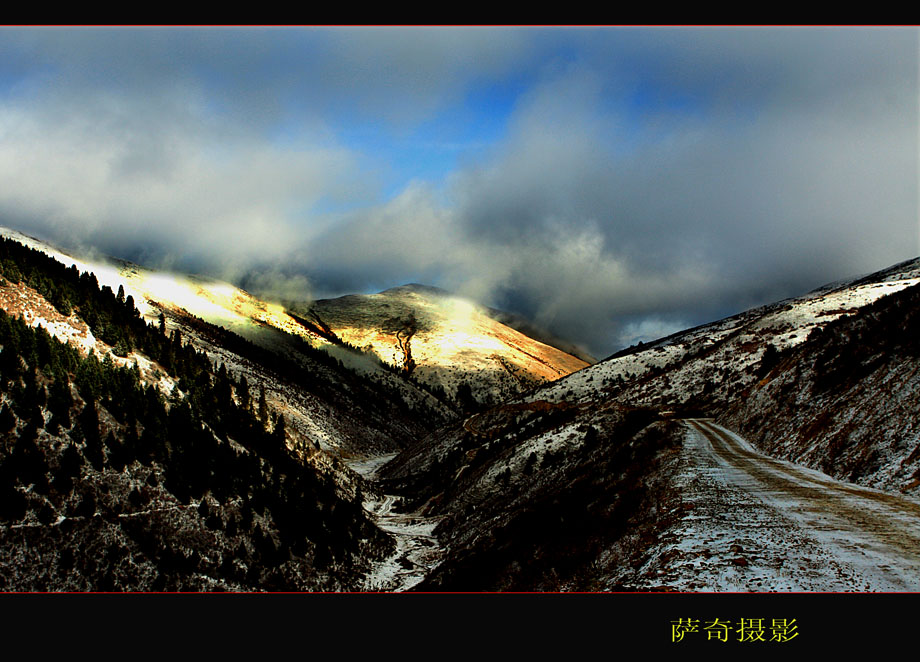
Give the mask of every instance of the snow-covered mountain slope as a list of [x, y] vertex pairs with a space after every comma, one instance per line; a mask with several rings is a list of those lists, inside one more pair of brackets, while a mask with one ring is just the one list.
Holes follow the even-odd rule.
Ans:
[[[361, 482], [340, 460], [316, 448], [296, 428], [289, 412], [271, 411], [260, 396], [257, 381], [233, 373], [174, 329], [171, 335], [142, 321], [132, 301], [100, 287], [91, 275], [68, 269], [48, 256], [4, 239], [0, 243], [0, 508], [0, 590], [341, 590], [362, 585], [365, 574], [394, 549], [391, 539], [370, 521], [362, 508]], [[357, 439], [372, 437], [374, 430], [393, 436], [408, 419], [383, 392], [376, 399], [352, 398], [348, 372], [343, 370], [329, 386], [326, 372], [310, 373], [319, 383], [305, 394], [354, 409], [352, 425], [361, 424]], [[283, 370], [270, 354], [199, 320], [196, 326], [208, 331], [221, 351], [237, 351], [235, 361], [250, 360], [279, 388], [290, 389], [297, 373]], [[143, 360], [167, 376], [151, 375]], [[336, 365], [319, 365], [334, 372]]]
[[314, 302], [308, 309], [300, 311], [305, 318], [330, 331], [346, 343], [372, 352], [389, 364], [400, 368], [425, 383], [444, 389], [448, 396], [454, 396], [462, 383], [469, 384], [474, 397], [481, 402], [496, 403], [525, 389], [554, 380], [586, 367], [588, 362], [533, 338], [498, 321], [494, 311], [439, 289], [411, 283], [371, 295], [354, 295]]
[[[530, 387], [550, 381], [587, 366], [588, 362], [534, 339], [496, 320], [502, 314], [434, 288], [418, 285], [396, 287], [376, 295], [357, 295], [318, 301], [308, 308], [296, 306], [290, 311], [280, 304], [264, 301], [231, 284], [207, 278], [148, 269], [128, 262], [104, 257], [76, 257], [52, 245], [8, 228], [0, 228], [0, 234], [51, 256], [67, 266], [94, 273], [100, 285], [131, 295], [144, 318], [154, 323], [163, 312], [169, 329], [189, 314], [282, 354], [297, 350], [298, 340], [328, 353], [352, 369], [396, 385], [400, 383], [379, 362], [404, 370], [424, 385], [438, 388], [441, 401], [463, 403], [457, 388], [466, 383], [476, 401], [495, 403]], [[411, 402], [427, 398], [409, 387], [405, 398]], [[517, 327], [534, 329], [520, 320], [515, 320]]]
[[326, 344], [325, 340], [305, 328], [283, 310], [282, 306], [264, 301], [233, 285], [213, 279], [148, 269], [132, 263], [107, 257], [76, 257], [47, 243], [11, 229], [0, 227], [0, 234], [49, 255], [67, 266], [75, 265], [78, 270], [94, 273], [100, 285], [109, 287], [116, 292], [122, 286], [126, 296], [132, 296], [139, 311], [148, 321], [156, 321], [161, 311], [182, 311], [224, 328], [255, 342], [263, 341], [266, 328], [273, 328], [318, 344]]
[[177, 384], [156, 361], [136, 351], [128, 351], [121, 357], [114, 351], [114, 347], [95, 337], [87, 323], [74, 310], [65, 316], [33, 288], [22, 282], [15, 283], [3, 278], [0, 284], [0, 308], [15, 317], [19, 317], [30, 327], [41, 327], [52, 337], [76, 347], [83, 356], [93, 353], [101, 360], [107, 360], [119, 367], [130, 367], [137, 366], [141, 379], [147, 383], [156, 385], [164, 394], [169, 395]]
[[920, 301], [920, 259], [914, 259], [867, 276], [826, 286], [804, 295], [759, 308], [630, 349], [528, 395], [525, 400], [543, 400], [555, 403], [613, 401], [634, 406], [650, 406], [665, 411], [703, 410], [744, 433], [760, 448], [832, 473], [836, 477], [875, 487], [920, 495], [920, 443], [912, 417], [904, 413], [920, 405], [915, 337], [920, 337], [912, 312]]
[[[501, 590], [902, 590], [920, 587], [920, 576], [900, 574], [896, 580], [869, 571], [839, 547], [850, 527], [817, 512], [815, 502], [796, 505], [839, 533], [815, 535], [799, 522], [789, 534], [837, 569], [830, 573], [808, 565], [806, 554], [799, 570], [782, 567], [784, 538], [757, 530], [781, 521], [771, 496], [764, 504], [741, 487], [690, 480], [710, 467], [694, 449], [705, 444], [675, 418], [707, 416], [739, 432], [756, 448], [847, 480], [905, 496], [908, 510], [920, 496], [920, 448], [915, 417], [920, 401], [920, 260], [912, 260], [875, 274], [821, 288], [803, 296], [756, 309], [629, 350], [437, 432], [404, 451], [377, 472], [387, 489], [406, 498], [405, 510], [419, 517], [441, 518], [435, 534], [449, 551], [418, 589]], [[756, 476], [769, 471], [769, 460], [744, 458]], [[858, 535], [903, 538], [898, 523], [889, 532]], [[704, 568], [723, 583], [695, 576], [692, 568]], [[871, 510], [850, 504], [844, 510], [851, 514]], [[713, 520], [703, 528], [694, 519], [705, 516]], [[814, 486], [793, 486], [792, 492], [814, 490]], [[833, 483], [842, 494], [849, 488]]]
[[[770, 305], [652, 344], [649, 348], [604, 362], [540, 393], [543, 398], [567, 397], [566, 391], [597, 399], [606, 398], [665, 409], [698, 408], [747, 435], [761, 449], [861, 484], [920, 496], [920, 441], [911, 411], [920, 406], [918, 383], [920, 324], [916, 312], [920, 303], [920, 260], [912, 260], [868, 276], [816, 290], [804, 296]], [[590, 390], [591, 382], [605, 385], [599, 392]], [[625, 372], [633, 375], [620, 381]]]
[[[168, 334], [177, 331], [237, 377], [245, 375], [255, 393], [264, 392], [269, 408], [286, 416], [290, 429], [306, 445], [359, 457], [395, 451], [454, 415], [452, 407], [368, 357], [341, 347], [308, 330], [277, 305], [262, 301], [228, 283], [146, 269], [130, 263], [106, 258], [77, 258], [44, 242], [12, 230], [0, 229], [1, 235], [40, 252], [77, 271], [94, 273], [100, 286], [126, 293], [146, 321], [157, 325], [162, 313]], [[147, 378], [162, 380], [167, 392], [171, 387], [163, 370], [148, 358], [135, 352], [123, 358], [116, 356], [112, 347], [98, 340], [75, 312], [66, 319], [25, 283], [9, 284], [0, 290], [0, 303], [61, 339], [79, 344], [84, 352], [94, 349], [100, 357], [109, 356], [118, 364], [138, 364]], [[236, 335], [253, 344], [237, 343]]]
[[759, 307], [731, 317], [675, 334], [642, 346], [630, 348], [536, 392], [532, 397], [554, 401], [610, 398], [628, 384], [630, 398], [634, 401], [676, 406], [715, 391], [738, 394], [761, 379], [753, 371], [760, 363], [769, 346], [779, 353], [804, 343], [814, 329], [825, 327], [839, 318], [857, 315], [863, 308], [884, 297], [920, 283], [920, 259], [914, 259], [865, 277], [820, 288], [802, 296]]
[[735, 398], [712, 399], [711, 410], [720, 420], [757, 442], [758, 447], [771, 454], [818, 469], [841, 479], [920, 498], [920, 433], [915, 412], [920, 411], [920, 287], [914, 286], [880, 299], [852, 315], [844, 316], [812, 333], [806, 341], [785, 351], [773, 353], [757, 371], [758, 381]]

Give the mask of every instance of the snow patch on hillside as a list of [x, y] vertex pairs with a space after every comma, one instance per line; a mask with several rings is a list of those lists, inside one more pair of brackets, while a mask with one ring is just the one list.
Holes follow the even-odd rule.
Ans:
[[[697, 394], [710, 382], [713, 388], [723, 387], [723, 379], [730, 374], [735, 380], [732, 387], [741, 389], [751, 386], [753, 378], [750, 373], [760, 363], [768, 344], [781, 351], [803, 343], [815, 328], [824, 326], [841, 316], [855, 314], [859, 309], [895, 292], [920, 284], [920, 261], [914, 261], [893, 272], [880, 277], [880, 281], [862, 282], [856, 281], [818, 290], [802, 296], [753, 310], [658, 341], [625, 355], [611, 358], [571, 374], [524, 397], [524, 401], [547, 400], [553, 402], [585, 402], [606, 400], [623, 388], [629, 387], [640, 402], [646, 397], [654, 400], [679, 403]], [[666, 371], [666, 379], [653, 379], [654, 374]]]

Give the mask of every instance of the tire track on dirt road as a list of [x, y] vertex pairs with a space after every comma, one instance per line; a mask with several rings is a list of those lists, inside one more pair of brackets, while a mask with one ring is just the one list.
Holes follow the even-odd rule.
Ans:
[[[778, 510], [789, 526], [816, 541], [835, 563], [850, 569], [848, 573], [860, 578], [854, 590], [920, 590], [920, 505], [898, 496], [838, 481], [819, 472], [761, 454], [739, 436], [707, 420], [688, 420], [686, 424], [705, 438], [714, 457], [721, 467], [724, 480]], [[793, 548], [788, 555], [796, 556]]]

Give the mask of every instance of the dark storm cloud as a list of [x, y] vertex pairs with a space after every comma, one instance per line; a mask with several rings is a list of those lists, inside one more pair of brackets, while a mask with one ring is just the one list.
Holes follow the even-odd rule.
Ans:
[[[508, 136], [489, 159], [456, 173], [447, 188], [450, 203], [439, 208], [434, 190], [425, 193], [426, 205], [410, 204], [384, 222], [379, 211], [349, 222], [340, 239], [359, 237], [360, 250], [329, 253], [337, 265], [373, 264], [372, 273], [397, 276], [413, 266], [436, 264], [445, 284], [491, 303], [520, 311], [599, 353], [810, 289], [828, 281], [877, 269], [917, 254], [917, 44], [915, 31], [804, 31], [738, 31], [630, 34], [627, 43], [590, 44], [580, 61], [547, 68], [548, 75], [519, 101]], [[600, 57], [612, 50], [622, 55], [621, 65], [645, 55], [645, 79]], [[660, 97], [648, 99], [650, 85]]]
[[[613, 104], [593, 76], [581, 85], [572, 83], [581, 72], [558, 77], [519, 110], [515, 134], [495, 161], [467, 172], [461, 180], [458, 210], [471, 241], [498, 242], [532, 254], [515, 272], [507, 299], [522, 298], [558, 332], [582, 339], [596, 351], [605, 343], [626, 341], [628, 320], [643, 316], [681, 326], [803, 291], [827, 281], [879, 268], [917, 254], [917, 33], [848, 33], [803, 31], [794, 33], [721, 34], [713, 40], [680, 32], [651, 65], [663, 86], [681, 74], [691, 78], [681, 85], [709, 91], [686, 110], [648, 110], [655, 123], [635, 134], [626, 129], [629, 106]], [[629, 89], [629, 74], [607, 74], [601, 80], [615, 82], [614, 93]], [[566, 247], [596, 246], [569, 264]], [[572, 111], [559, 110], [563, 99]]]

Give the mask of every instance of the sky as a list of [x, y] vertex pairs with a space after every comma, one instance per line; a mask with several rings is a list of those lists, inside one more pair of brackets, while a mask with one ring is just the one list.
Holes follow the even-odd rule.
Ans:
[[92, 249], [150, 266], [212, 275], [282, 302], [372, 292], [411, 282], [435, 285], [527, 317], [601, 358], [619, 349], [920, 255], [918, 156], [920, 42], [915, 28], [277, 28], [0, 28], [0, 224], [73, 248]]

